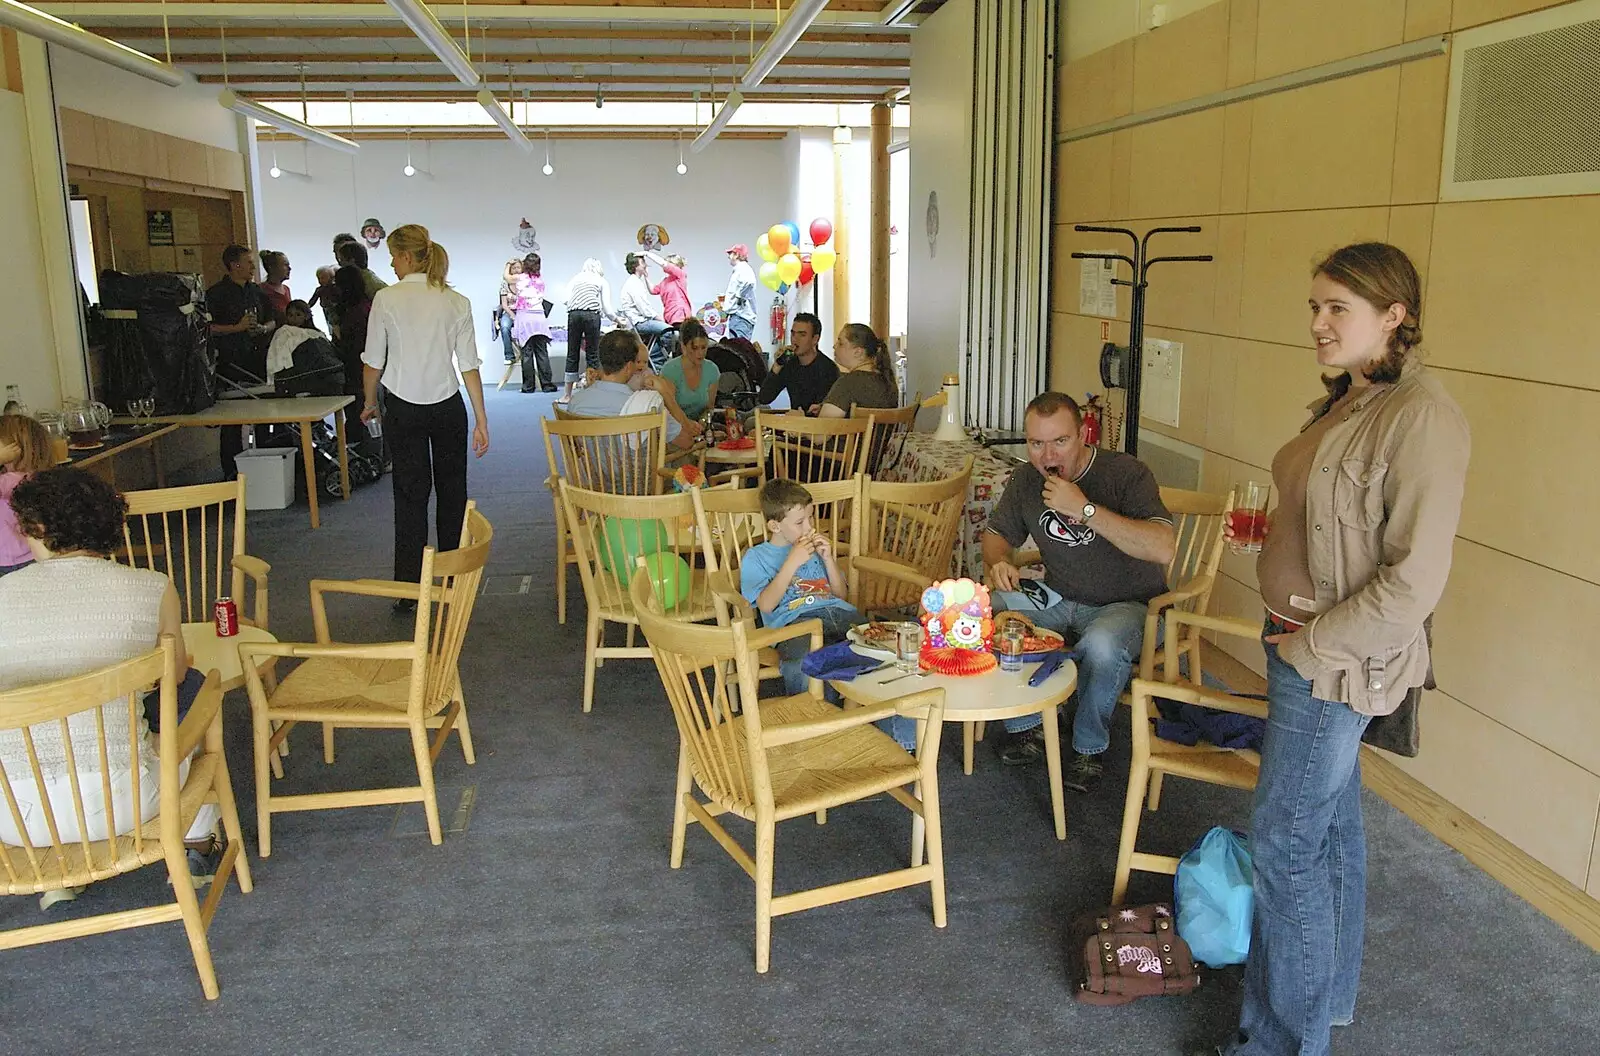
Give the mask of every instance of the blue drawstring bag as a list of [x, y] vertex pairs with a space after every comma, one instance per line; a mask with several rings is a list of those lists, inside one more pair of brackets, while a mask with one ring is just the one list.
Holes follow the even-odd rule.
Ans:
[[1178, 933], [1189, 945], [1195, 959], [1212, 967], [1244, 963], [1249, 951], [1253, 906], [1252, 865], [1245, 837], [1220, 826], [1212, 828], [1180, 861], [1177, 871], [1175, 889]]

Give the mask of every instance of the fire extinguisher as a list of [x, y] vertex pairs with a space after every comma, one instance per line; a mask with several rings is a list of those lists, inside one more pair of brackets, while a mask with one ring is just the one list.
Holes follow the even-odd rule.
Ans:
[[786, 300], [780, 298], [773, 302], [770, 314], [770, 325], [772, 340], [775, 346], [783, 344], [787, 333], [787, 326], [788, 306]]
[[1101, 414], [1100, 399], [1096, 394], [1088, 393], [1086, 397], [1083, 413], [1083, 421], [1085, 428], [1085, 443], [1090, 446], [1098, 446], [1101, 436]]

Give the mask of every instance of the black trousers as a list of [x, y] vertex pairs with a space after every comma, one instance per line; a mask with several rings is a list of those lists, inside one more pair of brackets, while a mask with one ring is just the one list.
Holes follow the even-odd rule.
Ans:
[[600, 339], [601, 316], [599, 311], [579, 310], [568, 310], [568, 329], [565, 377], [567, 382], [573, 382], [583, 376], [585, 366], [598, 368], [598, 346]]
[[468, 432], [465, 402], [459, 393], [437, 404], [413, 404], [385, 391], [384, 435], [391, 455], [395, 521], [394, 578], [405, 583], [419, 581], [423, 550], [428, 544], [428, 508], [430, 493], [435, 493], [435, 526], [438, 551], [457, 549], [467, 501], [467, 466]]
[[542, 335], [531, 335], [521, 347], [522, 392], [538, 391], [540, 387], [553, 387], [552, 371], [549, 356], [550, 337]]

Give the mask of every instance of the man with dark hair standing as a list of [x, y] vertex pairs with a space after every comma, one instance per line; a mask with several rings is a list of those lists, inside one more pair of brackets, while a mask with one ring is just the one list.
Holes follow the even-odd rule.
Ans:
[[642, 254], [628, 253], [625, 258], [625, 268], [629, 274], [621, 289], [619, 312], [629, 327], [635, 331], [647, 348], [652, 366], [659, 367], [656, 339], [668, 328], [662, 315], [661, 304], [651, 292], [647, 277], [647, 258]]
[[[255, 282], [256, 268], [255, 256], [248, 247], [232, 244], [224, 249], [221, 258], [225, 276], [206, 291], [206, 302], [210, 320], [210, 341], [217, 375], [247, 385], [257, 384], [266, 379], [266, 347], [258, 338], [273, 328], [261, 289]], [[243, 448], [241, 432], [236, 428], [223, 426], [220, 443], [221, 468], [225, 481], [237, 478], [234, 458]]]
[[795, 315], [791, 327], [791, 345], [780, 351], [758, 394], [758, 403], [770, 404], [780, 392], [787, 391], [792, 408], [810, 415], [816, 414], [823, 400], [839, 376], [839, 369], [835, 362], [820, 351], [821, 322], [815, 314], [802, 312]]
[[[1164, 569], [1176, 552], [1176, 532], [1151, 471], [1133, 456], [1087, 445], [1079, 405], [1067, 394], [1047, 391], [1029, 402], [1024, 422], [1029, 462], [1014, 471], [982, 537], [982, 551], [989, 582], [997, 593], [995, 607], [1021, 608], [1024, 596], [1032, 596], [1030, 616], [1037, 625], [1076, 638], [1078, 672], [1077, 709], [1073, 724], [1073, 757], [1062, 779], [1067, 787], [1089, 793], [1101, 779], [1101, 756], [1109, 746], [1109, 723], [1117, 701], [1128, 682], [1141, 647], [1148, 601], [1166, 590]], [[1013, 765], [1031, 763], [1045, 754], [1039, 715], [1005, 721], [1014, 739], [1002, 753], [1002, 762]], [[1044, 580], [1025, 595], [1017, 593], [1024, 582], [1014, 562], [1015, 549], [1031, 536], [1047, 569]]]

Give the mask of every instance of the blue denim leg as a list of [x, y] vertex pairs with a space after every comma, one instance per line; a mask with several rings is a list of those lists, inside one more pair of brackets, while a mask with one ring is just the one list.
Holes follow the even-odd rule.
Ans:
[[1314, 698], [1311, 686], [1267, 644], [1269, 715], [1252, 815], [1251, 846], [1254, 877], [1254, 916], [1239, 1036], [1228, 1050], [1237, 1056], [1322, 1056], [1328, 1052], [1331, 1023], [1352, 1019], [1359, 976], [1365, 913], [1366, 855], [1360, 804], [1359, 744], [1369, 719], [1343, 704]]
[[1077, 708], [1073, 726], [1072, 746], [1077, 753], [1092, 755], [1103, 753], [1110, 744], [1109, 724], [1119, 698], [1127, 686], [1140, 653], [1148, 605], [1139, 601], [1123, 601], [1097, 607], [1081, 606], [1076, 614], [1078, 669]]
[[[1075, 624], [1075, 613], [1082, 607], [1075, 602], [1063, 599], [1049, 609], [1027, 613], [1036, 626], [1055, 631], [1065, 636], [1073, 633]], [[1035, 728], [1042, 723], [1042, 718], [1038, 713], [1003, 720], [1004, 729], [1009, 733], [1016, 734]], [[995, 605], [995, 612], [1005, 611], [1004, 603]]]
[[[806, 691], [808, 680], [802, 669], [802, 661], [811, 650], [810, 637], [800, 637], [777, 644], [776, 649], [780, 658], [780, 666], [786, 694], [793, 695]], [[822, 622], [823, 641], [825, 645], [844, 641], [849, 628], [864, 621], [864, 617], [851, 605], [828, 605], [803, 614], [797, 622], [816, 618]]]

